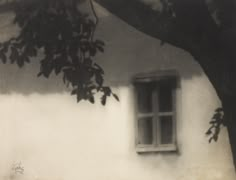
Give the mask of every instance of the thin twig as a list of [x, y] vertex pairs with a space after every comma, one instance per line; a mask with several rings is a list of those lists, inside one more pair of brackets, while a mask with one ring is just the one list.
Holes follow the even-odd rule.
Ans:
[[91, 9], [95, 18], [95, 26], [91, 35], [91, 40], [93, 41], [95, 31], [98, 24], [99, 23], [99, 19], [96, 13], [93, 2], [91, 1], [93, 0], [89, 0]]

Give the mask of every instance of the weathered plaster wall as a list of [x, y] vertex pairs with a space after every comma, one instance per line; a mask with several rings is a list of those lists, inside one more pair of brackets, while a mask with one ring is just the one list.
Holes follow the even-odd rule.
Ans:
[[[101, 106], [98, 101], [95, 105], [84, 102], [77, 104], [74, 97], [70, 96], [59, 77], [53, 77], [48, 80], [36, 77], [39, 62], [35, 61], [20, 70], [13, 65], [0, 65], [0, 72], [0, 156], [0, 179], [34, 180], [72, 180], [76, 179], [85, 180], [163, 180], [234, 180], [235, 177], [226, 129], [221, 133], [218, 143], [209, 144], [205, 132], [213, 112], [220, 104], [215, 92], [199, 66], [188, 53], [169, 45], [160, 46], [160, 42], [137, 31], [99, 7], [97, 9], [101, 18], [97, 36], [103, 38], [106, 43], [106, 52], [98, 57], [97, 61], [102, 64], [106, 72], [106, 81], [120, 97], [120, 102], [110, 99], [105, 107]], [[157, 71], [161, 69], [175, 69], [179, 72], [181, 79], [177, 102], [178, 108], [177, 137], [179, 152], [175, 153], [144, 154], [140, 155], [135, 152], [134, 139], [134, 124], [135, 118], [133, 102], [133, 91], [130, 80], [135, 73]], [[12, 14], [2, 14], [0, 18], [0, 37], [2, 41], [15, 33], [17, 29], [9, 23]], [[14, 175], [11, 168], [13, 164], [20, 162], [24, 168], [24, 175]]]

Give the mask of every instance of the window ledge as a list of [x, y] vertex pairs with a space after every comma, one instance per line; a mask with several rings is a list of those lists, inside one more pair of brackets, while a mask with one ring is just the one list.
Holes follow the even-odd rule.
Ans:
[[165, 145], [161, 146], [157, 146], [159, 147], [151, 146], [141, 146], [143, 147], [138, 146], [136, 147], [136, 151], [137, 153], [141, 153], [156, 152], [176, 152], [177, 150], [177, 146], [175, 145], [168, 145], [164, 146]]

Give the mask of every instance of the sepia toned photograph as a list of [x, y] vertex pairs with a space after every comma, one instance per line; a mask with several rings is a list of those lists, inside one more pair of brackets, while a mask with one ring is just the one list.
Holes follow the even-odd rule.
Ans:
[[0, 180], [236, 180], [236, 74], [236, 0], [0, 0]]

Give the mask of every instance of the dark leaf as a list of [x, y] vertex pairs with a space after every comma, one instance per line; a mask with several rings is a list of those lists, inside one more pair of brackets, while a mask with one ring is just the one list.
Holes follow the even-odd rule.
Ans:
[[104, 48], [100, 46], [97, 46], [97, 48], [100, 52], [104, 52]]
[[99, 73], [104, 74], [104, 71], [101, 66], [100, 66], [96, 63], [94, 63], [94, 65], [96, 68], [96, 69]]
[[56, 76], [57, 75], [61, 72], [62, 66], [58, 63], [56, 63], [54, 68], [55, 72]]
[[5, 54], [0, 52], [0, 58], [4, 64], [7, 62], [7, 59]]
[[115, 94], [114, 93], [112, 94], [114, 98], [118, 101], [119, 101], [119, 97]]
[[95, 44], [100, 46], [104, 46], [106, 44], [104, 42], [100, 40], [96, 40], [95, 43]]
[[9, 47], [8, 43], [4, 43], [3, 48], [1, 51], [4, 53], [7, 53], [8, 49], [8, 45]]
[[217, 113], [213, 115], [212, 119], [218, 120], [221, 119], [222, 115], [219, 113]]
[[23, 67], [24, 63], [24, 61], [22, 57], [19, 57], [17, 60], [17, 64], [20, 68]]
[[214, 124], [218, 122], [214, 120], [209, 122], [210, 124]]
[[66, 83], [66, 76], [67, 75], [63, 74], [63, 81], [65, 85]]
[[84, 62], [85, 65], [88, 66], [92, 66], [92, 59], [90, 58], [86, 58]]
[[89, 100], [93, 105], [95, 102], [94, 97], [92, 96], [91, 97], [90, 95]]
[[218, 139], [218, 135], [215, 134], [213, 137], [214, 141], [216, 142]]
[[210, 139], [209, 137], [209, 142], [210, 144], [213, 139], [213, 137], [212, 137]]
[[50, 75], [53, 69], [52, 65], [49, 63], [47, 64], [45, 64], [41, 65], [41, 71], [44, 76], [44, 77], [49, 78]]
[[30, 63], [30, 61], [29, 57], [25, 56], [24, 59], [25, 62]]
[[107, 96], [103, 95], [101, 99], [101, 104], [103, 105], [107, 104], [106, 103]]
[[40, 71], [37, 75], [37, 77], [39, 77], [44, 74], [41, 72]]
[[206, 135], [211, 135], [212, 133], [213, 132], [209, 129], [206, 133]]
[[33, 57], [35, 57], [37, 54], [37, 50], [36, 49], [32, 47], [28, 47], [26, 51], [28, 52], [26, 52], [28, 56]]
[[223, 112], [223, 108], [218, 108], [214, 111], [218, 113], [219, 113]]
[[13, 63], [19, 58], [19, 54], [16, 48], [12, 47], [11, 48], [11, 54], [9, 58], [10, 58], [11, 62], [12, 63]]
[[111, 89], [108, 87], [103, 87], [102, 90], [103, 88], [104, 95], [109, 96], [111, 95]]
[[98, 85], [101, 86], [103, 85], [104, 80], [101, 74], [97, 73], [95, 75], [95, 80]]
[[72, 90], [71, 95], [76, 95], [77, 93], [77, 89], [73, 89], [75, 90]]
[[91, 46], [90, 45], [89, 51], [91, 56], [95, 56], [96, 52], [97, 52], [95, 47]]
[[77, 103], [79, 103], [83, 98], [78, 92], [77, 97]]

